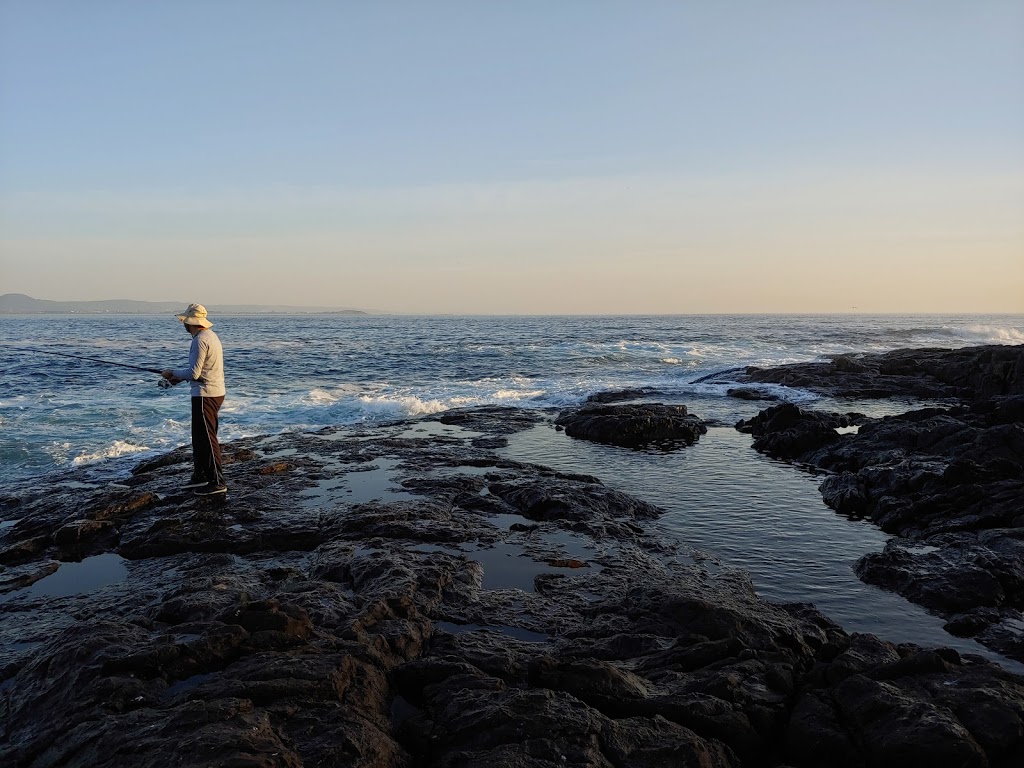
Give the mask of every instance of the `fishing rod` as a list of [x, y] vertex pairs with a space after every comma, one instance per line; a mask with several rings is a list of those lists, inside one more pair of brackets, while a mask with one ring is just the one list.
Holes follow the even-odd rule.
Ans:
[[[45, 354], [61, 356], [76, 359], [89, 361], [97, 363], [153, 373], [162, 375], [164, 370], [123, 363], [105, 360], [97, 358], [47, 350], [21, 348], [13, 347], [15, 351], [41, 354]], [[161, 379], [159, 386], [166, 388], [173, 385], [166, 379]], [[200, 378], [193, 380], [200, 383], [205, 383], [205, 380]]]

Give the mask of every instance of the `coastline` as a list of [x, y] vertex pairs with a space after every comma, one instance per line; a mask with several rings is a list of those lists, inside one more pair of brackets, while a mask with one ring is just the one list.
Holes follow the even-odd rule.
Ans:
[[885, 417], [805, 411], [794, 405], [774, 406], [736, 427], [753, 435], [755, 450], [829, 473], [820, 488], [825, 503], [839, 513], [871, 520], [893, 536], [883, 552], [864, 555], [855, 568], [861, 580], [897, 592], [948, 620], [945, 629], [955, 635], [972, 637], [1018, 660], [1024, 659], [1024, 515], [1019, 503], [1024, 496], [1024, 348], [988, 346], [955, 351], [934, 349], [906, 350], [875, 355], [837, 356], [831, 361], [770, 370], [748, 369], [745, 379], [756, 383], [784, 381], [835, 397], [877, 398], [905, 396], [957, 403], [948, 408], [921, 408]]
[[[7, 713], [0, 755], [14, 765], [99, 764], [119, 765], [215, 764], [234, 759], [250, 765], [656, 765], [658, 760], [707, 765], [847, 765], [892, 763], [909, 750], [940, 765], [1010, 765], [1021, 756], [1024, 679], [981, 658], [849, 634], [809, 605], [774, 605], [758, 598], [748, 578], [736, 570], [712, 571], [680, 543], [653, 533], [660, 509], [616, 490], [614, 478], [563, 472], [503, 457], [497, 450], [547, 416], [521, 408], [478, 407], [374, 427], [348, 427], [235, 441], [230, 447], [232, 491], [226, 507], [205, 506], [175, 488], [189, 461], [184, 448], [140, 465], [131, 479], [116, 486], [71, 488], [16, 501], [19, 522], [2, 530], [4, 656], [0, 684]], [[118, 555], [121, 578], [84, 595], [29, 594], [67, 562]], [[796, 417], [852, 446], [873, 430], [839, 436], [820, 413]]]

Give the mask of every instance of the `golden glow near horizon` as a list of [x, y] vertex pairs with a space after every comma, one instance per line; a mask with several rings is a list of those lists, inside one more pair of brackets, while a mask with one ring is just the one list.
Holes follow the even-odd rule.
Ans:
[[832, 177], [715, 177], [687, 180], [651, 177], [587, 179], [555, 182], [349, 190], [277, 190], [202, 198], [103, 198], [46, 201], [56, 219], [51, 236], [3, 237], [2, 292], [23, 292], [40, 298], [165, 300], [194, 293], [194, 279], [182, 265], [201, 263], [210, 280], [206, 303], [253, 303], [366, 307], [398, 312], [505, 313], [867, 312], [1024, 312], [1024, 180], [952, 174], [946, 176], [890, 172]]

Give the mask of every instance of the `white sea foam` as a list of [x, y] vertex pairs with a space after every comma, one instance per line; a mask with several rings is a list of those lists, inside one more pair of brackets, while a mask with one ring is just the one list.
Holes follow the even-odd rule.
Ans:
[[[743, 383], [743, 388], [750, 389], [776, 396], [782, 401], [794, 403], [804, 403], [816, 401], [822, 399], [820, 395], [804, 389], [789, 387], [784, 385]], [[686, 385], [679, 390], [683, 392], [690, 392], [701, 395], [720, 396], [727, 396], [728, 390], [741, 385], [735, 382], [725, 382], [721, 383], [698, 383]]]
[[307, 402], [313, 404], [331, 404], [336, 402], [341, 398], [337, 395], [320, 388], [317, 388], [310, 391], [303, 399]]
[[660, 359], [660, 362], [667, 364], [678, 364], [682, 362], [679, 358], [671, 357], [665, 357]]
[[1005, 344], [1009, 345], [1024, 344], [1024, 331], [1014, 327], [1004, 327], [981, 324], [973, 324], [954, 330], [966, 340], [971, 343], [980, 343]]
[[55, 441], [43, 447], [42, 450], [52, 458], [57, 465], [65, 463], [71, 448], [71, 443], [68, 441], [59, 442]]
[[482, 400], [479, 396], [457, 395], [448, 398], [448, 401], [451, 407], [463, 407], [482, 404]]
[[331, 405], [345, 399], [364, 392], [367, 388], [357, 386], [350, 384], [342, 384], [331, 388], [321, 387], [316, 387], [311, 390], [302, 397], [301, 401], [306, 404], [315, 405]]
[[491, 396], [494, 400], [505, 401], [514, 401], [535, 399], [545, 394], [545, 390], [541, 389], [525, 390], [502, 389], [495, 392]]
[[103, 460], [146, 451], [151, 449], [147, 446], [141, 446], [129, 443], [121, 440], [117, 440], [113, 444], [92, 453], [84, 453], [77, 456], [71, 461], [73, 465], [78, 466]]
[[437, 413], [448, 409], [449, 405], [438, 399], [424, 400], [414, 396], [375, 396], [362, 395], [358, 399], [366, 414], [372, 416], [376, 415], [415, 416]]

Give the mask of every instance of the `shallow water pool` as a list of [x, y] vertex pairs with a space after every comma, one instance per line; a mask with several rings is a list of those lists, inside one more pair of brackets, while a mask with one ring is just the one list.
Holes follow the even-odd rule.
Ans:
[[503, 453], [512, 459], [543, 464], [559, 470], [597, 475], [607, 485], [666, 509], [658, 524], [670, 535], [721, 560], [722, 564], [749, 572], [759, 595], [773, 602], [810, 602], [850, 632], [873, 633], [889, 641], [948, 647], [996, 660], [1005, 666], [1024, 671], [1024, 666], [1006, 659], [974, 641], [949, 635], [943, 628], [944, 621], [898, 595], [861, 582], [853, 572], [853, 564], [865, 553], [881, 550], [889, 537], [870, 522], [850, 520], [826, 507], [817, 489], [822, 479], [794, 466], [759, 454], [750, 447], [751, 438], [730, 427], [710, 427], [695, 445], [671, 452], [643, 452], [572, 439], [548, 424], [511, 436]]

